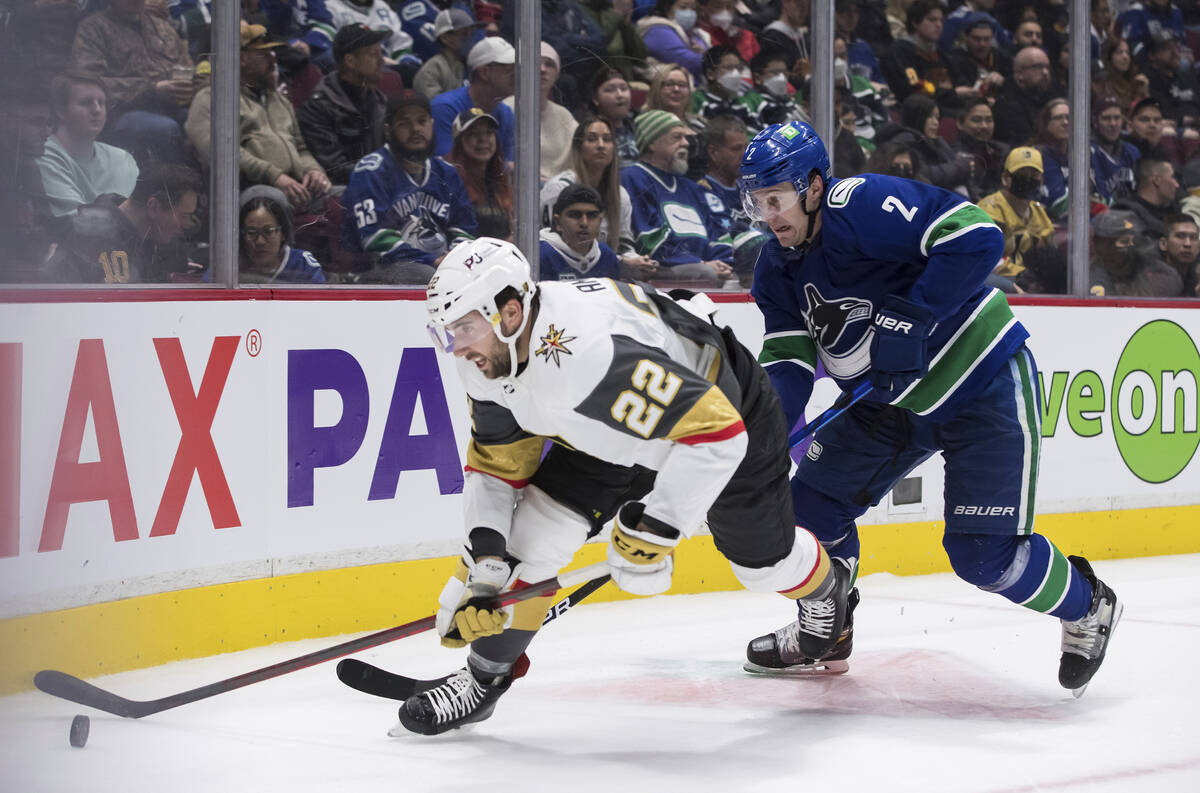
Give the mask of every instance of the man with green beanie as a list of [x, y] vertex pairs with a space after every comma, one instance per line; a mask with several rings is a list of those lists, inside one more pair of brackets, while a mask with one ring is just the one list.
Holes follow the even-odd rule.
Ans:
[[719, 197], [686, 177], [689, 138], [692, 133], [681, 119], [669, 112], [655, 109], [642, 112], [633, 121], [640, 160], [622, 170], [621, 181], [632, 200], [632, 228], [637, 251], [658, 261], [660, 265], [655, 280], [686, 280], [709, 281], [719, 285], [732, 275], [733, 244], [717, 218], [728, 211]]

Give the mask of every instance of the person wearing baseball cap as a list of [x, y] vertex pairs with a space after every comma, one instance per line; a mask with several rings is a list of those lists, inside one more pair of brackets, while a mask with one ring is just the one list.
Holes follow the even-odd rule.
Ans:
[[514, 155], [514, 134], [515, 122], [512, 110], [500, 101], [514, 93], [515, 65], [515, 50], [510, 43], [499, 37], [486, 37], [474, 44], [467, 56], [468, 85], [437, 95], [431, 102], [435, 126], [437, 155], [442, 156], [448, 153], [453, 142], [452, 125], [459, 114], [472, 107], [477, 107], [496, 118], [499, 126], [498, 135], [505, 161], [512, 162]]
[[386, 144], [361, 159], [352, 172], [342, 199], [344, 234], [349, 247], [378, 257], [379, 266], [364, 276], [367, 282], [425, 284], [433, 274], [438, 261], [456, 242], [476, 237], [477, 220], [464, 184], [453, 165], [433, 155], [434, 127], [429, 101], [423, 94], [407, 89], [388, 100], [385, 116]]
[[414, 78], [413, 88], [423, 93], [431, 99], [442, 93], [462, 87], [466, 74], [465, 60], [479, 25], [468, 12], [460, 8], [454, 7], [438, 12], [433, 27], [433, 33], [441, 50], [426, 61]]
[[1093, 235], [1089, 273], [1089, 294], [1096, 296], [1178, 297], [1183, 293], [1183, 282], [1179, 273], [1155, 254], [1152, 245], [1143, 237], [1144, 225], [1135, 213], [1119, 209], [1111, 209], [1096, 216], [1092, 222]]
[[500, 152], [497, 137], [498, 124], [495, 117], [475, 106], [459, 114], [452, 125], [453, 145], [445, 160], [456, 168], [465, 185], [478, 222], [477, 236], [483, 236], [507, 239], [512, 236], [514, 203], [512, 185], [504, 159]]
[[375, 30], [358, 23], [340, 27], [331, 46], [337, 69], [323, 76], [312, 95], [301, 107], [298, 113], [300, 128], [312, 152], [334, 184], [345, 185], [357, 161], [384, 144], [384, 118], [386, 99], [378, 88], [384, 59], [380, 43], [391, 35], [387, 30]]
[[658, 261], [657, 280], [700, 280], [719, 286], [732, 275], [733, 242], [716, 217], [725, 208], [718, 197], [686, 177], [689, 137], [694, 134], [678, 116], [663, 110], [653, 109], [638, 114], [633, 123], [640, 160], [621, 171], [621, 183], [632, 199], [632, 231], [637, 252]]
[[1005, 242], [1004, 257], [993, 274], [1009, 279], [1015, 278], [1024, 269], [1023, 258], [1032, 248], [1051, 245], [1054, 227], [1043, 205], [1035, 199], [1042, 185], [1044, 165], [1041, 153], [1033, 147], [1021, 146], [1011, 150], [1005, 160], [1000, 190], [981, 199], [977, 204], [991, 217], [1004, 233]]
[[[294, 209], [301, 210], [316, 208], [332, 184], [319, 162], [314, 158], [301, 134], [293, 105], [277, 88], [275, 49], [284, 44], [270, 40], [264, 27], [243, 22], [241, 28], [240, 76], [241, 80], [239, 137], [240, 153], [239, 164], [242, 185], [269, 184], [281, 189]], [[184, 129], [206, 167], [209, 163], [211, 152], [211, 85], [198, 91], [188, 113]]]

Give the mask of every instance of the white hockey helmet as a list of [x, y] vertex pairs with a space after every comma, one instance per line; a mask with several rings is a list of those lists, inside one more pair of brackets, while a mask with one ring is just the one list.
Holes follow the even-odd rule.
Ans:
[[[444, 352], [453, 352], [457, 341], [459, 346], [477, 341], [479, 337], [477, 333], [468, 338], [457, 335], [451, 326], [463, 327], [458, 321], [477, 311], [499, 339], [509, 345], [515, 370], [515, 342], [529, 322], [532, 300], [535, 289], [528, 262], [518, 248], [509, 242], [493, 238], [482, 237], [454, 247], [442, 261], [426, 289], [426, 306], [430, 319], [428, 327], [439, 349]], [[511, 334], [505, 335], [501, 323], [500, 308], [496, 301], [497, 294], [511, 286], [520, 298], [523, 308], [523, 318], [520, 326]]]

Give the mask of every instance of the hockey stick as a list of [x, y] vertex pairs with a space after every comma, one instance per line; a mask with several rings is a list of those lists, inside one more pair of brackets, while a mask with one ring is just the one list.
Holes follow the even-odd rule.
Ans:
[[[48, 694], [125, 718], [140, 718], [240, 688], [428, 630], [435, 628], [435, 615], [423, 618], [237, 676], [158, 699], [146, 701], [130, 700], [99, 688], [77, 677], [55, 670], [42, 670], [35, 675], [34, 682], [37, 688]], [[531, 585], [525, 589], [500, 595], [497, 604], [503, 606], [546, 595], [598, 577], [607, 578], [608, 562], [600, 562]]]
[[793, 448], [806, 438], [813, 434], [839, 416], [870, 393], [873, 389], [869, 382], [860, 384], [852, 391], [842, 393], [831, 407], [826, 410], [815, 419], [794, 432], [789, 437], [789, 448]]
[[[389, 671], [355, 658], [345, 658], [338, 663], [336, 670], [339, 680], [350, 687], [367, 694], [388, 699], [403, 701], [414, 695], [438, 686], [446, 680], [448, 676], [432, 679], [413, 678]], [[601, 576], [585, 583], [569, 595], [560, 600], [549, 609], [543, 623], [543, 627], [560, 616], [604, 585], [609, 580], [609, 576]], [[523, 654], [514, 667], [514, 678], [523, 676], [529, 665], [527, 656]]]

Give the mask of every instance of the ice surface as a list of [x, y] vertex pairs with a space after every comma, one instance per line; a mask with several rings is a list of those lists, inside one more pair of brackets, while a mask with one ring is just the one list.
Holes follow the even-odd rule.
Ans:
[[[1127, 604], [1109, 656], [1085, 696], [1078, 701], [1056, 684], [1059, 623], [972, 588], [949, 575], [863, 578], [849, 675], [801, 680], [749, 676], [740, 669], [746, 641], [791, 619], [792, 608], [778, 597], [743, 592], [659, 598], [581, 607], [548, 626], [530, 650], [533, 669], [504, 696], [490, 721], [443, 736], [387, 738], [397, 705], [341, 686], [331, 662], [133, 722], [34, 692], [0, 699], [0, 789], [14, 793], [278, 791], [291, 793], [469, 791], [750, 792], [951, 791], [958, 793], [1200, 791], [1200, 555], [1097, 562], [1096, 569]], [[92, 682], [129, 698], [149, 699], [181, 691], [337, 643], [334, 638], [292, 643], [99, 678]], [[443, 650], [427, 633], [358, 656], [407, 675], [438, 677], [461, 664], [462, 652]], [[76, 712], [92, 717], [87, 748], [69, 747], [69, 725]]]

